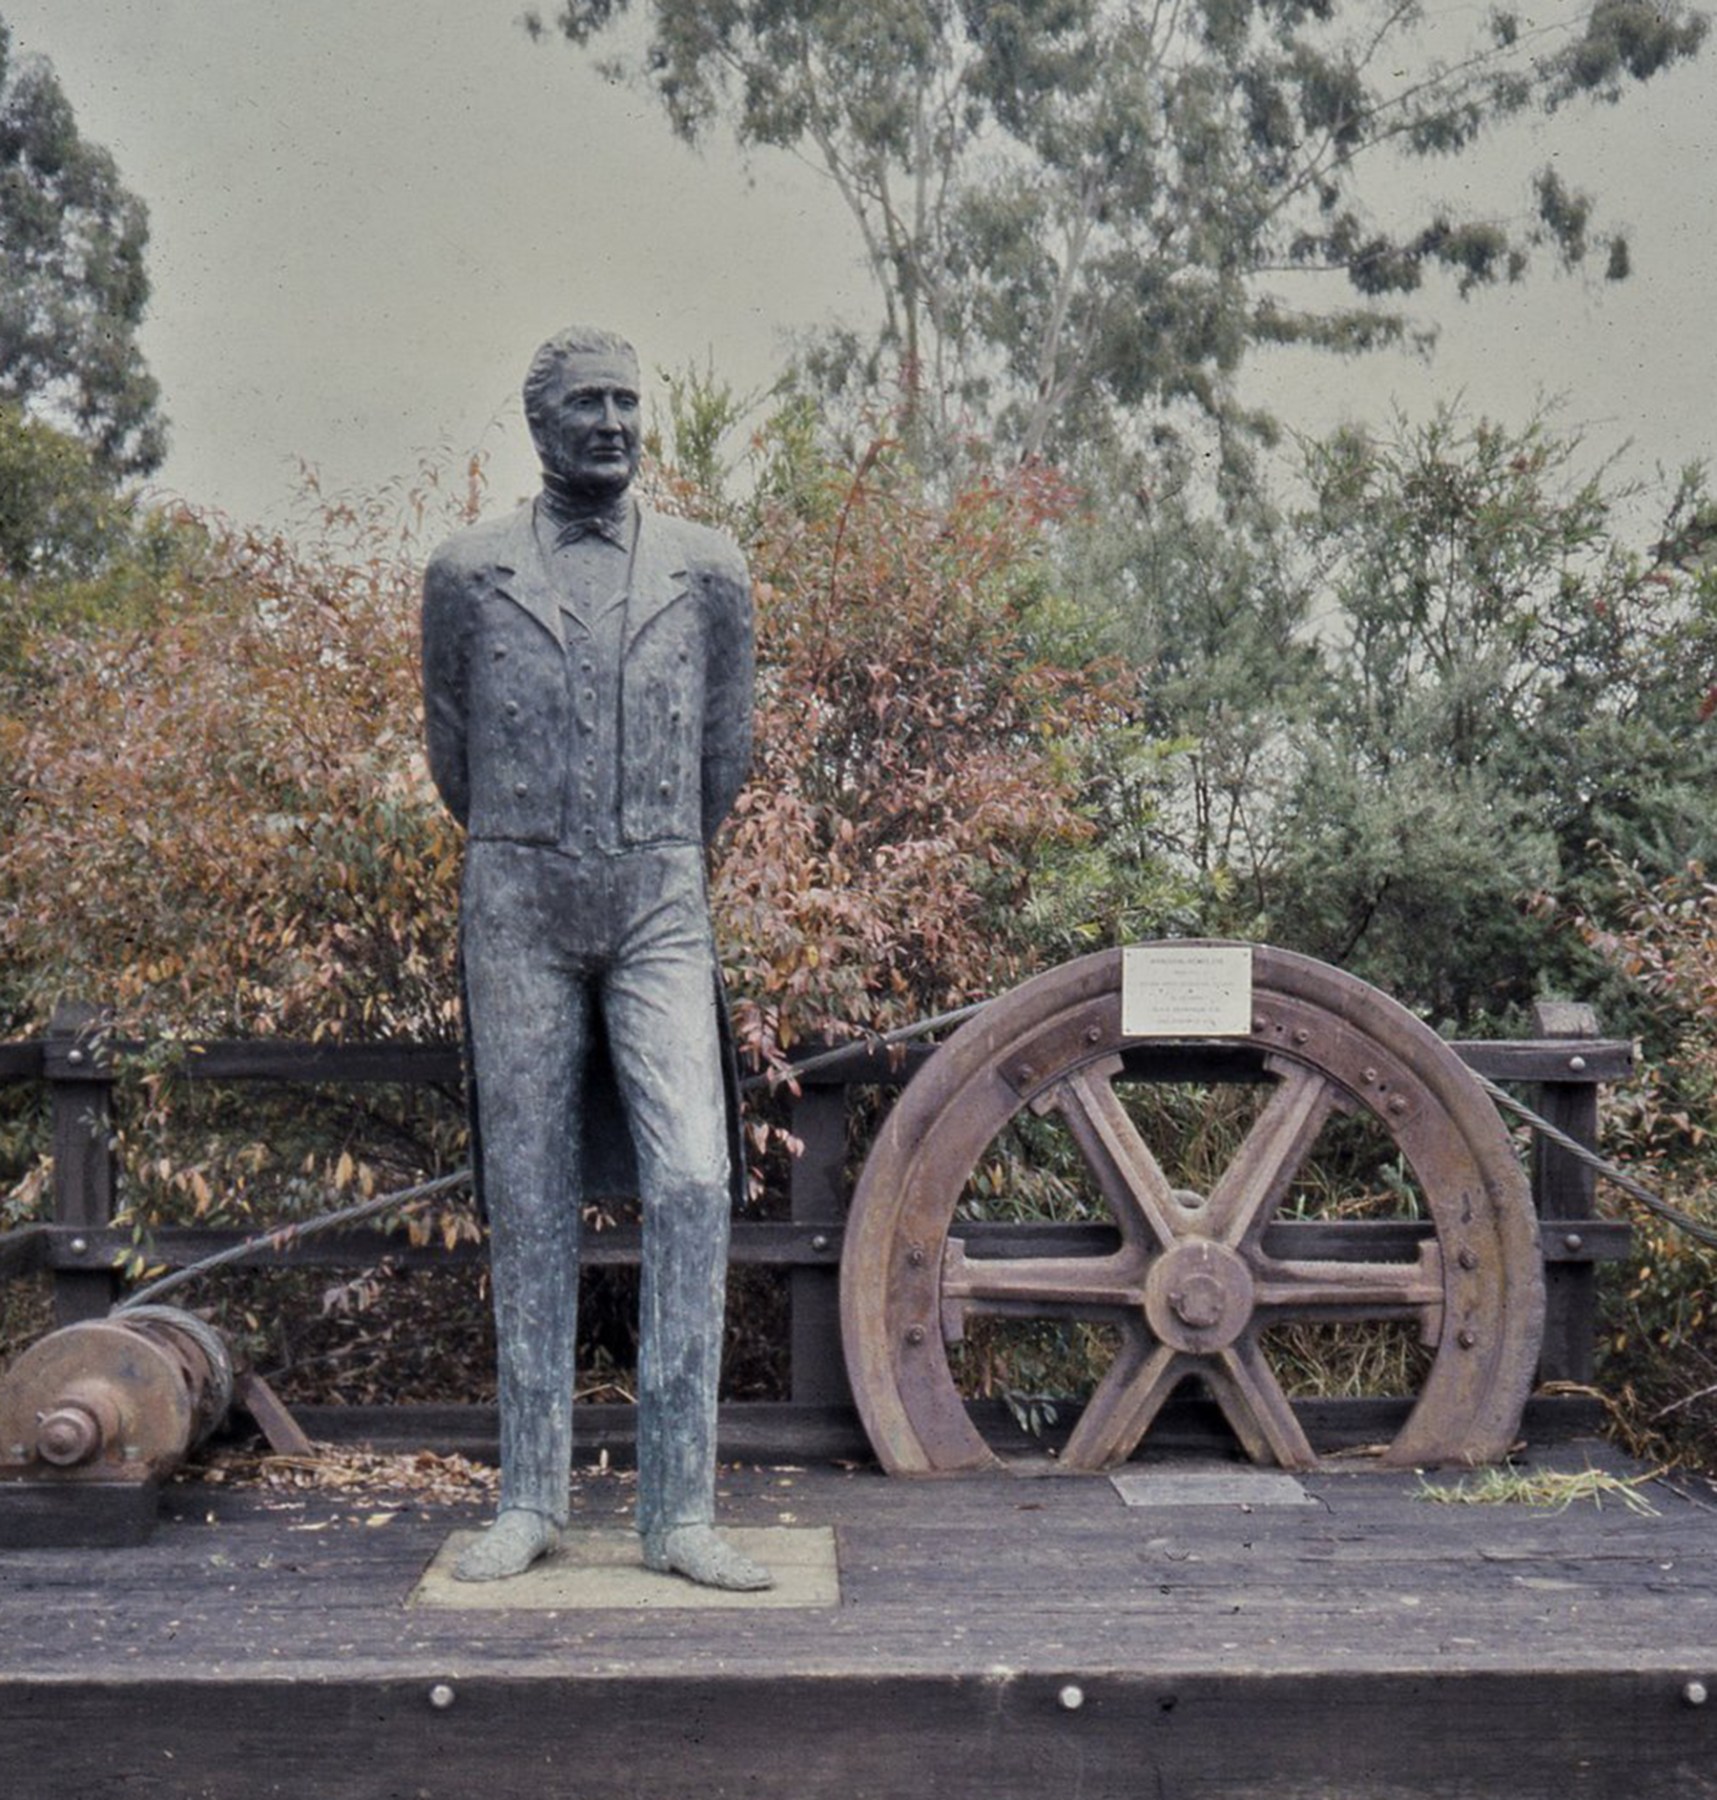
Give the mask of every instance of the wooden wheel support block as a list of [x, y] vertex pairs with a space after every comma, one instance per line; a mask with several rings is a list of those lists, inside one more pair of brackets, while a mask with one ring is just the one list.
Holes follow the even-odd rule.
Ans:
[[151, 1479], [76, 1482], [0, 1481], [0, 1546], [15, 1550], [50, 1548], [85, 1549], [128, 1548], [147, 1542], [158, 1518], [159, 1482]]

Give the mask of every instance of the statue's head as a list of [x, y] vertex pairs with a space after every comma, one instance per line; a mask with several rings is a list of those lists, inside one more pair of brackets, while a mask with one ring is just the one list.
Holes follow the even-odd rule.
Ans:
[[576, 325], [558, 333], [536, 351], [523, 386], [524, 411], [544, 469], [574, 493], [597, 499], [622, 494], [637, 472], [641, 448], [639, 364], [631, 344], [614, 333]]

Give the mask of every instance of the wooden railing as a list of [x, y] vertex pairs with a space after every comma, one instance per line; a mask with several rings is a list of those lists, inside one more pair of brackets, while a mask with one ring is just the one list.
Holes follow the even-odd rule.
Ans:
[[[53, 1156], [51, 1221], [0, 1233], [0, 1280], [43, 1270], [52, 1276], [56, 1317], [62, 1324], [105, 1314], [118, 1293], [115, 1265], [132, 1246], [131, 1232], [114, 1224], [120, 1182], [114, 1143], [120, 1089], [112, 1052], [97, 1029], [98, 1008], [62, 1006], [42, 1039], [0, 1044], [0, 1083], [40, 1083], [50, 1112]], [[848, 1195], [848, 1111], [856, 1088], [901, 1086], [931, 1052], [922, 1047], [891, 1053], [859, 1044], [804, 1076], [791, 1103], [789, 1129], [803, 1146], [792, 1167], [787, 1220], [735, 1219], [732, 1260], [784, 1271], [790, 1288], [790, 1403], [811, 1412], [851, 1407], [839, 1333], [838, 1274]], [[1546, 1266], [1549, 1308], [1540, 1375], [1544, 1381], [1590, 1382], [1596, 1341], [1596, 1265], [1627, 1254], [1628, 1228], [1594, 1216], [1594, 1174], [1567, 1151], [1540, 1138], [1535, 1142], [1531, 1178]], [[1542, 1116], [1588, 1148], [1596, 1145], [1599, 1087], [1630, 1071], [1631, 1045], [1599, 1037], [1589, 1008], [1546, 1004], [1533, 1041], [1459, 1041], [1452, 1047], [1474, 1071], [1512, 1087]], [[463, 1077], [457, 1046], [399, 1042], [312, 1044], [263, 1039], [203, 1043], [179, 1065], [179, 1077], [197, 1083], [442, 1085], [455, 1088]], [[386, 1259], [398, 1267], [447, 1267], [472, 1260], [479, 1247], [410, 1246], [397, 1235], [359, 1229], [274, 1247], [256, 1245], [241, 1261], [246, 1268], [365, 1268]], [[186, 1226], [159, 1230], [149, 1240], [150, 1263], [177, 1269], [241, 1240], [243, 1232]], [[640, 1253], [637, 1230], [623, 1227], [588, 1236], [584, 1254], [592, 1265], [634, 1265]]]

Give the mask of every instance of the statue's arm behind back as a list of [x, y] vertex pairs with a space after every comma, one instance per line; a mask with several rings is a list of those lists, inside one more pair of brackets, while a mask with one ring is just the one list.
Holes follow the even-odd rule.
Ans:
[[755, 674], [754, 630], [750, 578], [742, 557], [734, 546], [724, 543], [724, 553], [710, 569], [706, 578], [712, 611], [702, 766], [702, 826], [705, 842], [711, 841], [731, 808], [748, 774], [752, 748], [753, 693]]
[[468, 822], [470, 790], [467, 750], [468, 712], [467, 673], [471, 611], [466, 587], [455, 559], [444, 549], [433, 557], [425, 573], [422, 621], [423, 673], [427, 752], [431, 776], [450, 812], [462, 826]]

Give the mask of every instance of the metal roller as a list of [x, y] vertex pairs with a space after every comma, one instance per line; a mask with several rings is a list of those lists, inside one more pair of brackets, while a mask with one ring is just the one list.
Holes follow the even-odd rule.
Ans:
[[234, 1362], [222, 1334], [199, 1318], [170, 1307], [149, 1307], [59, 1329], [22, 1353], [0, 1379], [0, 1478], [63, 1482], [150, 1481], [167, 1475], [224, 1420], [235, 1392]]

